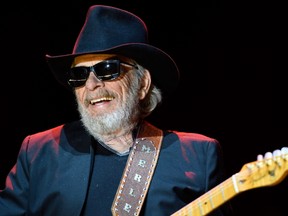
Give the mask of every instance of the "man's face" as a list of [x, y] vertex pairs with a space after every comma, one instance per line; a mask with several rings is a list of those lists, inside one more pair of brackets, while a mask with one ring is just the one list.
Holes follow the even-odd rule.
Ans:
[[[83, 123], [93, 136], [100, 138], [104, 135], [110, 134], [114, 132], [128, 128], [136, 124], [139, 119], [139, 101], [145, 97], [150, 85], [150, 76], [146, 76], [141, 80], [136, 79], [135, 73], [137, 73], [137, 69], [129, 64], [121, 63], [120, 67], [123, 72], [118, 78], [107, 81], [99, 80], [92, 71], [90, 72], [86, 81], [83, 85], [75, 88], [75, 94], [78, 105], [78, 109], [81, 115]], [[119, 57], [111, 55], [88, 55], [77, 57], [74, 62], [74, 67], [78, 67], [82, 66], [89, 67], [104, 61], [114, 59], [119, 59]], [[129, 59], [120, 59], [124, 62], [129, 63]]]
[[[124, 73], [122, 74], [116, 79], [109, 81], [102, 81], [97, 78], [93, 72], [90, 72], [86, 82], [83, 86], [77, 87], [75, 89], [75, 93], [77, 100], [83, 107], [91, 116], [96, 116], [104, 114], [112, 113], [118, 109], [123, 104], [127, 103], [127, 96], [130, 86], [129, 81], [129, 77], [132, 77], [127, 73], [134, 69], [131, 65], [121, 64], [121, 69]], [[109, 55], [89, 55], [89, 57], [85, 56], [81, 58], [78, 57], [74, 67], [84, 66], [87, 67], [92, 66], [100, 62], [104, 61], [108, 59], [113, 59], [113, 57], [117, 58], [117, 56]]]

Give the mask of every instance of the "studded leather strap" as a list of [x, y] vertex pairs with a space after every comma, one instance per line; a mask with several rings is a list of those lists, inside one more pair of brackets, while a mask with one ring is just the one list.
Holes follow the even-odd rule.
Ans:
[[113, 216], [135, 216], [139, 215], [142, 206], [146, 196], [157, 162], [160, 150], [163, 137], [163, 131], [152, 125], [144, 121], [141, 127], [132, 149], [129, 155], [123, 175], [121, 180], [111, 208]]

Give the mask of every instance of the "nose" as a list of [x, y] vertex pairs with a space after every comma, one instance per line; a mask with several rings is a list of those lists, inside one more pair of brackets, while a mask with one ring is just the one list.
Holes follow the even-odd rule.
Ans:
[[98, 79], [94, 73], [93, 71], [90, 71], [88, 78], [85, 84], [86, 88], [91, 89], [89, 90], [93, 90], [98, 87], [102, 87], [104, 86], [104, 82]]

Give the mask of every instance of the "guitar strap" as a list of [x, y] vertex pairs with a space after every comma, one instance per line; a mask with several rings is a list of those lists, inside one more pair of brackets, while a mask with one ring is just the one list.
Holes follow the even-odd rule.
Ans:
[[140, 127], [137, 137], [131, 150], [129, 154], [125, 169], [112, 205], [111, 211], [113, 216], [135, 216], [139, 215], [142, 206], [146, 196], [157, 162], [160, 150], [163, 137], [163, 131], [145, 121], [144, 121]]

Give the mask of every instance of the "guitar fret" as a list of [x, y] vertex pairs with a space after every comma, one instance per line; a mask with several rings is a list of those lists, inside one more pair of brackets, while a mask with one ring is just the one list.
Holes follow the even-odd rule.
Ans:
[[236, 175], [235, 173], [232, 177], [232, 181], [233, 181], [234, 188], [237, 194], [239, 191], [239, 190], [236, 180]]
[[212, 208], [214, 208], [214, 203], [212, 198], [211, 191], [208, 191], [210, 204], [211, 204]]
[[203, 215], [203, 211], [202, 206], [201, 199], [199, 199], [198, 206], [199, 206], [200, 214], [202, 216]]
[[222, 200], [225, 200], [225, 193], [222, 187], [222, 185], [221, 183], [220, 187], [222, 198]]

